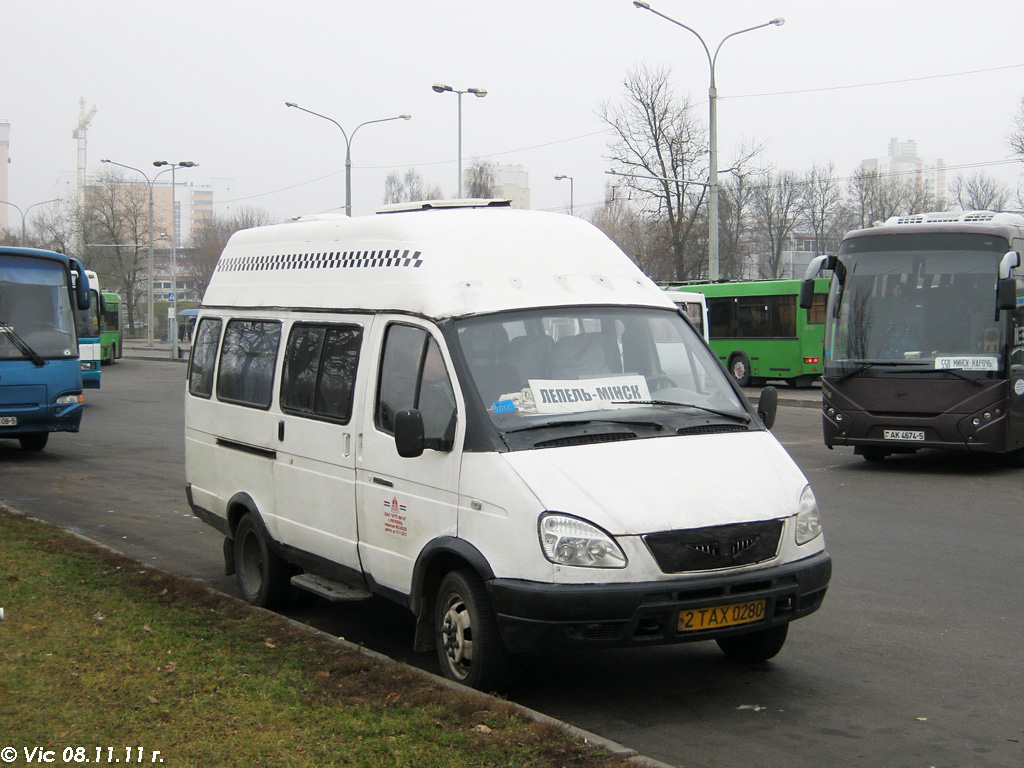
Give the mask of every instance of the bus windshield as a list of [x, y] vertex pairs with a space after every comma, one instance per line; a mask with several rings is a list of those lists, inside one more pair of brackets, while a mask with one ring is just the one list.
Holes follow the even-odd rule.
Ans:
[[[77, 357], [75, 323], [68, 291], [66, 269], [60, 263], [39, 259], [26, 259], [0, 254], [0, 327], [11, 329], [22, 342], [42, 359]], [[8, 332], [0, 333], [0, 359], [22, 358], [26, 355]]]
[[830, 327], [826, 335], [826, 374], [830, 376], [889, 376], [993, 378], [1000, 375], [1006, 330], [996, 318], [998, 261], [1009, 246], [1006, 240], [984, 234], [946, 234], [868, 235], [843, 242], [829, 298], [828, 314]]
[[580, 306], [508, 312], [462, 319], [454, 323], [458, 342], [481, 401], [491, 421], [515, 449], [520, 439], [507, 436], [534, 430], [619, 430], [623, 424], [649, 437], [677, 434], [680, 429], [713, 423], [727, 429], [746, 429], [753, 421], [729, 382], [724, 370], [683, 317], [670, 309]]

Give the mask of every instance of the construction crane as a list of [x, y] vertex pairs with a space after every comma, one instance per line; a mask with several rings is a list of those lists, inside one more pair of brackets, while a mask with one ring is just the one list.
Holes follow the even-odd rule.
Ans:
[[80, 98], [80, 115], [79, 122], [72, 135], [78, 142], [77, 156], [78, 160], [77, 169], [77, 199], [80, 207], [84, 202], [84, 196], [86, 173], [86, 136], [89, 125], [97, 110], [94, 105], [86, 114], [85, 103], [85, 98]]
[[[78, 211], [84, 210], [86, 177], [86, 136], [89, 125], [97, 110], [95, 106], [91, 107], [87, 114], [85, 106], [85, 100], [83, 96], [80, 100], [80, 117], [77, 127], [73, 130], [72, 137], [77, 140], [77, 178], [76, 201]], [[82, 243], [77, 243], [78, 256], [82, 254]]]

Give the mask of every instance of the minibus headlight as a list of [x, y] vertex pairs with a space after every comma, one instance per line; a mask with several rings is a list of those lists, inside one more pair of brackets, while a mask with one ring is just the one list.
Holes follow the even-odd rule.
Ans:
[[815, 497], [809, 485], [804, 487], [799, 502], [796, 523], [795, 538], [798, 545], [806, 544], [820, 535], [822, 531], [819, 512]]
[[625, 555], [610, 535], [590, 523], [575, 517], [558, 514], [544, 514], [539, 521], [539, 534], [541, 546], [546, 558], [553, 563], [560, 565], [606, 568], [624, 568], [627, 563]]
[[80, 394], [73, 394], [71, 395], [63, 395], [57, 398], [56, 397], [55, 405], [70, 405], [84, 402], [84, 397]]

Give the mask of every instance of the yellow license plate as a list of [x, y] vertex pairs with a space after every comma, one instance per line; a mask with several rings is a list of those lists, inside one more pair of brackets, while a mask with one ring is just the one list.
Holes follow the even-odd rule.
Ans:
[[766, 613], [766, 599], [748, 602], [679, 611], [678, 632], [688, 632], [740, 625], [764, 620]]

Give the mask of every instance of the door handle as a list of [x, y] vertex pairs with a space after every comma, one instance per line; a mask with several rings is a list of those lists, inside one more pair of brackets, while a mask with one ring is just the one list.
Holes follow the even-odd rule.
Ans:
[[379, 485], [387, 487], [394, 487], [394, 483], [386, 479], [374, 476], [372, 479], [372, 482]]

